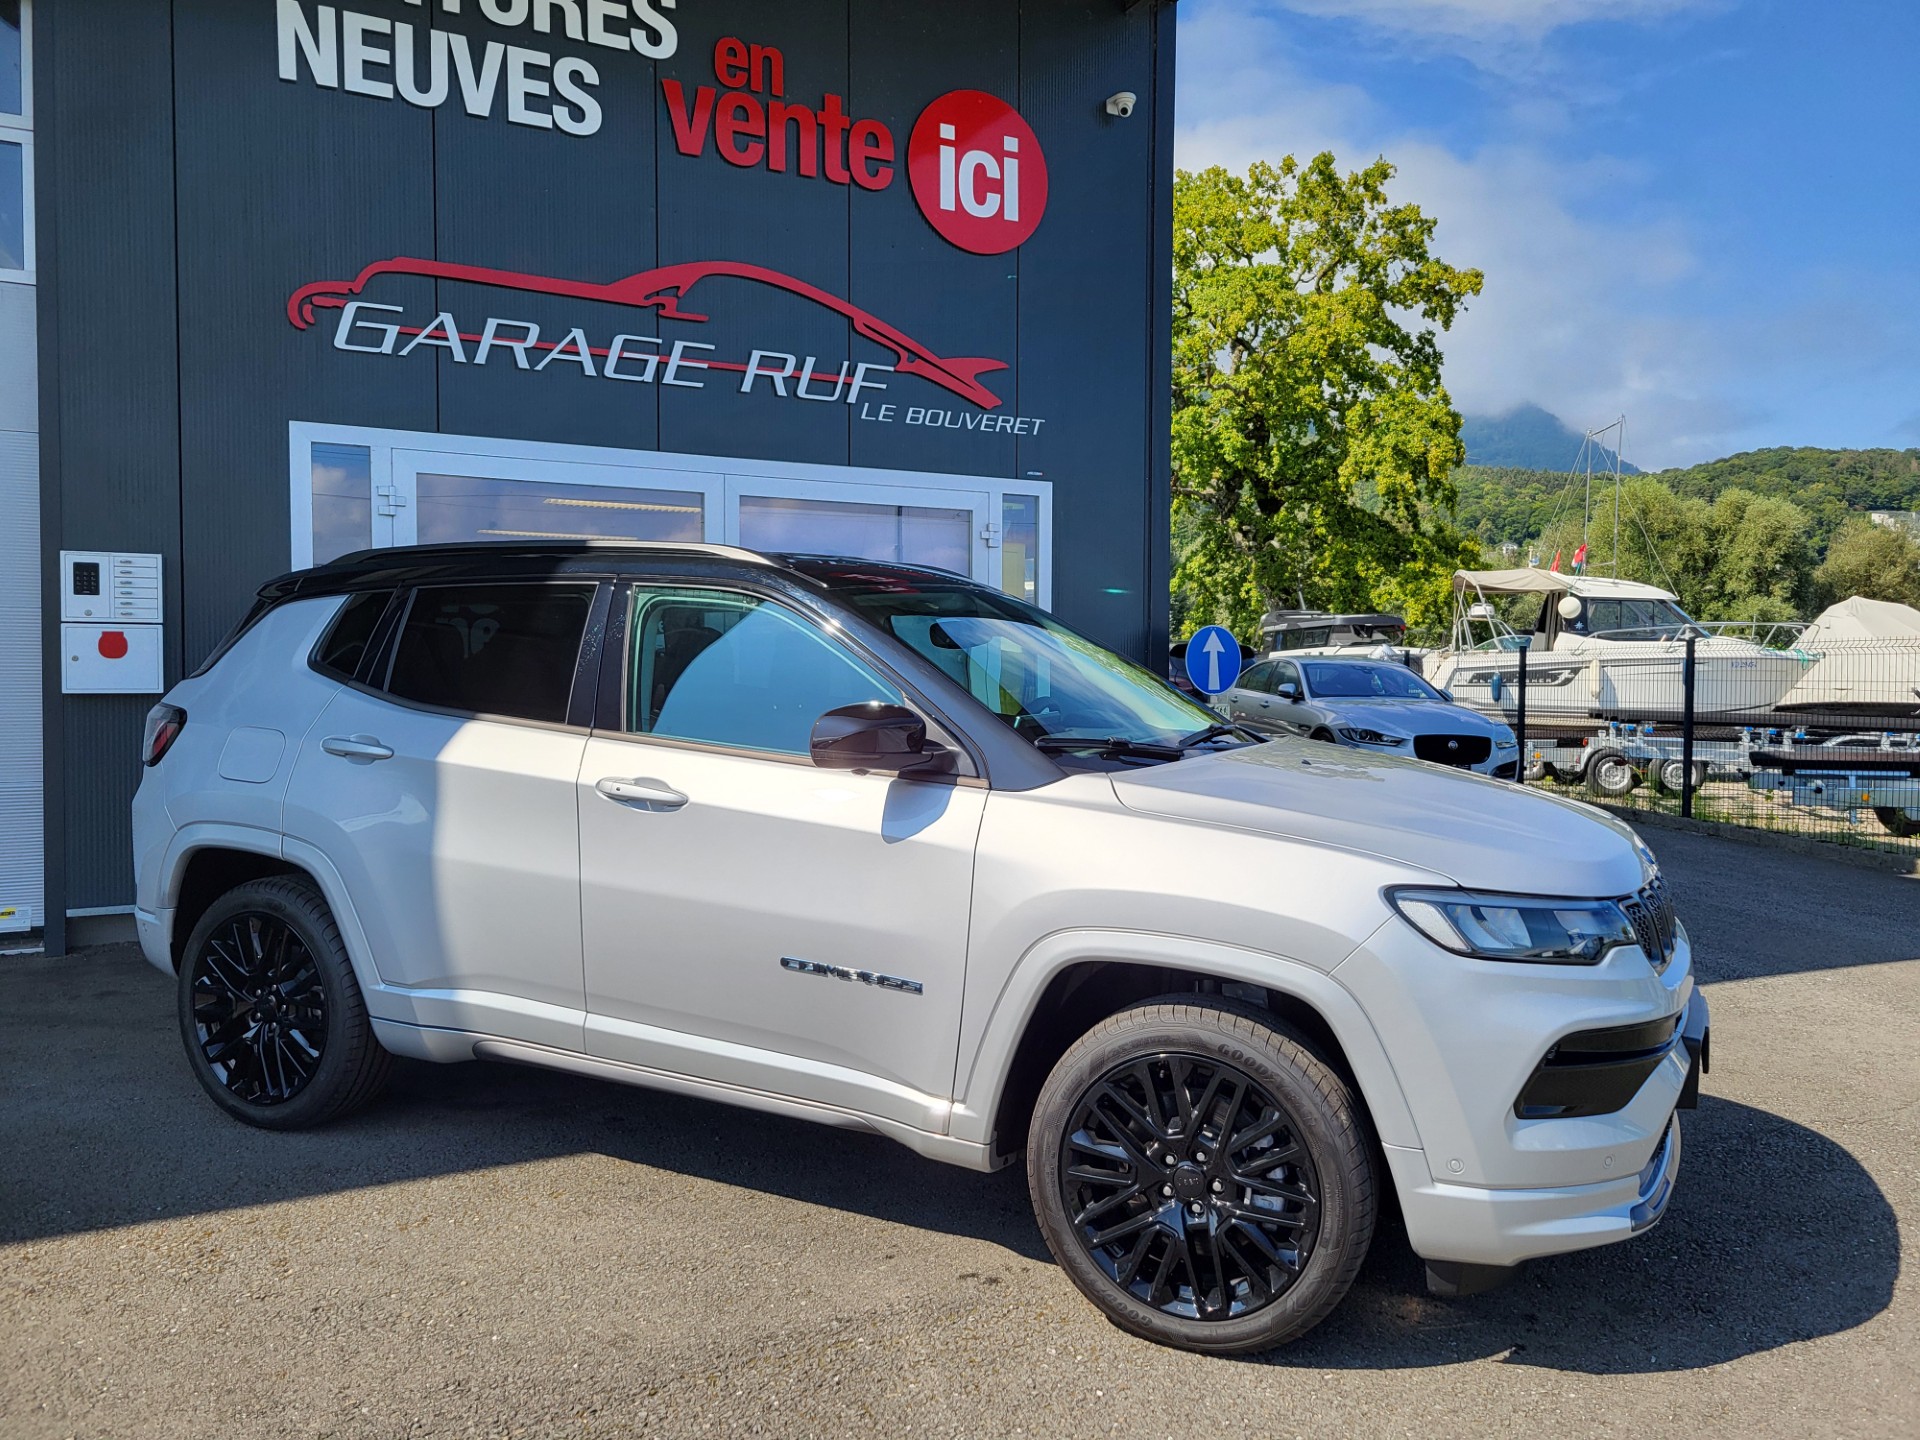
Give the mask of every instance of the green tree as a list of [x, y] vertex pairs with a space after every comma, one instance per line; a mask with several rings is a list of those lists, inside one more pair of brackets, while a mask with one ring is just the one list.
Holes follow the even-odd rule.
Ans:
[[1443, 385], [1437, 335], [1482, 286], [1481, 272], [1452, 267], [1430, 253], [1435, 222], [1413, 205], [1389, 203], [1385, 186], [1395, 171], [1384, 159], [1344, 176], [1325, 152], [1308, 162], [1254, 163], [1244, 177], [1219, 168], [1175, 175], [1173, 456], [1176, 530], [1186, 541], [1175, 570], [1176, 610], [1187, 624], [1216, 620], [1250, 637], [1266, 604], [1277, 601], [1336, 609], [1396, 607], [1415, 625], [1437, 623], [1447, 610], [1447, 574], [1478, 559], [1478, 544], [1446, 519], [1456, 498], [1450, 475], [1463, 459], [1459, 417]]
[[1821, 608], [1855, 595], [1920, 607], [1920, 544], [1901, 531], [1860, 517], [1844, 523], [1831, 542], [1824, 561], [1813, 573], [1815, 604]]

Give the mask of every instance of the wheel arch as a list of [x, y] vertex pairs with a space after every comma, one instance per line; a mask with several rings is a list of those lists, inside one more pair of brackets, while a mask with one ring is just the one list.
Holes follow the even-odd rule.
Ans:
[[164, 890], [169, 918], [167, 952], [176, 973], [191, 934], [207, 910], [223, 893], [252, 880], [283, 874], [307, 880], [318, 889], [337, 923], [358, 983], [369, 996], [380, 981], [363, 930], [338, 870], [315, 848], [247, 827], [210, 826], [182, 829], [171, 848]]
[[1258, 1005], [1304, 1036], [1352, 1086], [1382, 1142], [1416, 1148], [1419, 1142], [1410, 1110], [1379, 1036], [1353, 997], [1328, 974], [1277, 956], [1225, 946], [1135, 933], [1050, 935], [1023, 959], [1003, 991], [964, 1072], [952, 1129], [953, 1136], [985, 1144], [1003, 1160], [1020, 1151], [1040, 1085], [1069, 1045], [1102, 1019], [1149, 999], [1173, 994], [1220, 995]]

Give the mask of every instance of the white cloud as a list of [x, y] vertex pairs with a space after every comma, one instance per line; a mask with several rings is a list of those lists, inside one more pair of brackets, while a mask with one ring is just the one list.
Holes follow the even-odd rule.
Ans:
[[[1284, 19], [1249, 0], [1217, 0], [1182, 9], [1177, 160], [1185, 169], [1331, 151], [1344, 168], [1357, 168], [1383, 153], [1399, 170], [1391, 191], [1439, 220], [1434, 250], [1448, 262], [1483, 269], [1486, 287], [1443, 339], [1448, 387], [1460, 409], [1495, 414], [1524, 402], [1539, 403], [1579, 430], [1629, 417], [1628, 458], [1646, 468], [1691, 463], [1755, 443], [1778, 396], [1789, 391], [1812, 346], [1831, 353], [1835, 371], [1862, 371], [1867, 353], [1884, 353], [1886, 318], [1858, 311], [1844, 290], [1734, 317], [1704, 313], [1711, 247], [1679, 214], [1645, 203], [1636, 166], [1618, 157], [1578, 152], [1567, 132], [1503, 123], [1511, 138], [1465, 151], [1399, 125], [1362, 90], [1319, 82], [1288, 59]], [[1542, 0], [1286, 0], [1294, 8], [1406, 17], [1409, 23], [1545, 25], [1551, 17], [1674, 9], [1680, 0]]]
[[1590, 21], [1644, 21], [1702, 7], [1716, 0], [1278, 0], [1281, 7], [1302, 14], [1359, 20], [1381, 30], [1435, 38], [1537, 41], [1558, 28]]

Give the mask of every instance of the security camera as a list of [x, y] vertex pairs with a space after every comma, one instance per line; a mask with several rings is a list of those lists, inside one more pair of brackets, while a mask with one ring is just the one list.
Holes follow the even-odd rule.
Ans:
[[1137, 95], [1130, 91], [1120, 91], [1109, 97], [1105, 102], [1106, 113], [1117, 118], [1126, 118], [1131, 116], [1137, 102]]

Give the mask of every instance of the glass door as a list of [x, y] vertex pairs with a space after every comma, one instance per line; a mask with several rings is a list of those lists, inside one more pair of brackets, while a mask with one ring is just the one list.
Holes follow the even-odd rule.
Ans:
[[834, 555], [934, 567], [998, 585], [1001, 578], [994, 561], [991, 494], [980, 491], [731, 474], [727, 476], [728, 542], [759, 551]]
[[620, 539], [695, 543], [711, 539], [720, 527], [718, 477], [705, 473], [438, 452], [395, 450], [392, 465], [393, 544], [427, 544], [471, 541]]

